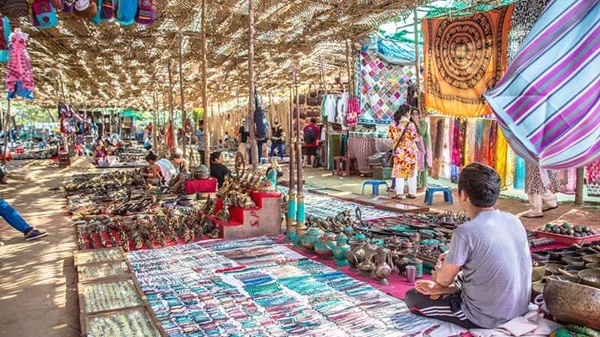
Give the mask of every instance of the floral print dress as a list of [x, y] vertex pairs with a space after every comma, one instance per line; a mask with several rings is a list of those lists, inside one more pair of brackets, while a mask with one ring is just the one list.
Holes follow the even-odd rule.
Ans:
[[[419, 136], [413, 123], [410, 123], [408, 119], [402, 118], [399, 123], [394, 122], [389, 126], [388, 133], [388, 138], [393, 139], [393, 148], [396, 148], [393, 154], [393, 165], [392, 176], [396, 178], [402, 178], [407, 179], [414, 176], [418, 160], [418, 148], [416, 143], [419, 139]], [[408, 128], [405, 133], [404, 130], [405, 128]]]

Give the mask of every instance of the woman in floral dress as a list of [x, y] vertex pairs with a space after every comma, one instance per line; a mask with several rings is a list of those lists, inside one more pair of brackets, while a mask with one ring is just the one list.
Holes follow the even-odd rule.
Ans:
[[528, 195], [528, 199], [530, 204], [530, 210], [521, 216], [527, 218], [542, 218], [544, 212], [558, 208], [557, 198], [556, 194], [559, 190], [559, 183], [555, 172], [550, 170], [545, 170], [540, 168], [534, 163], [529, 161], [525, 161], [526, 172], [525, 175], [525, 191]]
[[392, 175], [395, 179], [396, 198], [402, 199], [404, 196], [404, 188], [405, 180], [408, 180], [408, 198], [416, 199], [417, 185], [417, 160], [418, 150], [416, 142], [420, 139], [415, 125], [411, 123], [408, 117], [410, 109], [409, 105], [402, 105], [394, 115], [394, 122], [389, 126], [388, 135], [393, 141], [393, 166]]

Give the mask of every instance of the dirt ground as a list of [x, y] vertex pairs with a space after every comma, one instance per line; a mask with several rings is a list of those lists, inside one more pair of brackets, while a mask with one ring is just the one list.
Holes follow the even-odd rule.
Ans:
[[[10, 185], [4, 186], [0, 185], [0, 195], [21, 212], [25, 219], [33, 226], [48, 231], [49, 236], [39, 241], [25, 242], [22, 235], [0, 219], [0, 240], [4, 242], [4, 246], [0, 248], [0, 260], [5, 264], [0, 269], [0, 337], [74, 337], [80, 335], [78, 306], [76, 287], [76, 278], [72, 252], [76, 249], [74, 230], [64, 210], [65, 201], [63, 192], [53, 189], [61, 186], [64, 178], [75, 172], [89, 170], [89, 166], [84, 159], [78, 158], [70, 169], [60, 169], [46, 165], [47, 161], [17, 162], [10, 163]], [[558, 209], [547, 213], [544, 219], [537, 220], [523, 219], [526, 228], [536, 228], [552, 220], [563, 220], [588, 226], [597, 225], [600, 221], [600, 209], [587, 207], [572, 208], [572, 205], [562, 204]], [[334, 177], [328, 172], [316, 169], [306, 169], [305, 178], [308, 183], [360, 194], [364, 178], [356, 177], [342, 178]], [[528, 209], [527, 203], [520, 200], [502, 198], [497, 208], [516, 214], [524, 212]], [[442, 196], [436, 196], [433, 208], [441, 210], [459, 211], [459, 207], [456, 203], [451, 206], [443, 202]], [[423, 196], [421, 192], [418, 199], [406, 202], [423, 206]]]

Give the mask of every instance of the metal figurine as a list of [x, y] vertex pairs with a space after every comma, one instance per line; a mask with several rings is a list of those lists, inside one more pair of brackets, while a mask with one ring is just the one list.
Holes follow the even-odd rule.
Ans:
[[297, 171], [297, 188], [298, 192], [297, 201], [297, 212], [296, 216], [297, 220], [296, 228], [296, 232], [298, 239], [302, 238], [305, 235], [307, 228], [305, 221], [306, 219], [304, 199], [303, 186], [302, 163], [302, 148], [300, 124], [300, 102], [299, 97], [297, 73], [294, 70], [294, 83], [296, 98], [296, 139]]

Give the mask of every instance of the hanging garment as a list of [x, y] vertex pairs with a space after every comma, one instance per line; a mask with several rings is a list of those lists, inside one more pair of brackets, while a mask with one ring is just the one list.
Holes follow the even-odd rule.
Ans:
[[337, 123], [341, 124], [342, 125], [347, 126], [348, 104], [349, 96], [348, 92], [344, 92], [341, 97], [338, 98], [337, 103], [337, 114], [336, 119]]
[[512, 179], [510, 181], [508, 177], [510, 173], [507, 165], [508, 151], [508, 144], [502, 133], [498, 128], [497, 122], [495, 126], [497, 137], [496, 136], [495, 156], [494, 160], [495, 166], [494, 166], [499, 175], [501, 179], [501, 183], [502, 189], [505, 189], [506, 187]]
[[596, 160], [588, 165], [586, 168], [587, 176], [587, 188], [589, 196], [600, 196], [600, 160]]
[[514, 188], [516, 189], [523, 190], [525, 187], [525, 160], [522, 158], [517, 156], [516, 158], [515, 165], [515, 173]]
[[475, 158], [477, 150], [476, 148], [477, 138], [476, 139], [477, 131], [477, 119], [473, 118], [469, 118], [467, 122], [467, 129], [466, 144], [465, 148], [467, 149], [465, 156], [467, 157], [467, 164], [473, 163], [477, 160]]
[[0, 29], [0, 62], [8, 62], [10, 58], [9, 44], [10, 44], [9, 40], [10, 36], [10, 26], [8, 18], [0, 14], [0, 22], [1, 20]]
[[28, 35], [17, 28], [10, 36], [11, 45], [10, 60], [7, 65], [6, 82], [8, 93], [7, 98], [10, 99], [18, 97], [26, 99], [33, 100], [34, 83], [32, 66], [30, 57], [26, 49], [26, 43]]
[[507, 154], [506, 165], [507, 169], [506, 182], [506, 186], [512, 186], [514, 187], [516, 172], [516, 163], [517, 157], [513, 150], [508, 145], [505, 138], [504, 142], [505, 141], [507, 144]]
[[478, 162], [482, 162], [482, 158], [481, 153], [482, 155], [483, 137], [483, 119], [477, 119], [476, 126], [476, 132], [475, 161]]
[[117, 0], [117, 11], [116, 16], [119, 23], [124, 26], [133, 24], [137, 13], [138, 7], [138, 0]]
[[347, 126], [350, 127], [356, 126], [358, 121], [358, 117], [360, 114], [360, 105], [359, 101], [357, 97], [351, 97], [348, 101], [348, 109]]
[[329, 122], [334, 123], [336, 122], [336, 117], [337, 111], [336, 106], [337, 108], [337, 99], [335, 95], [327, 95], [326, 98], [325, 103], [325, 107], [327, 119]]
[[506, 53], [510, 20], [514, 5], [510, 5], [464, 17], [423, 19], [422, 28], [424, 39], [425, 87], [425, 104], [428, 109], [433, 109], [453, 116], [470, 117], [479, 117], [491, 114], [491, 110], [483, 97], [483, 93], [492, 88], [501, 77], [506, 66]]
[[489, 166], [490, 165], [489, 161], [490, 143], [491, 122], [492, 121], [488, 119], [484, 119], [483, 122], [482, 138], [481, 153], [481, 157], [480, 162], [484, 164]]
[[557, 174], [560, 186], [560, 192], [564, 194], [571, 194], [571, 195], [575, 194], [576, 184], [576, 173], [577, 169], [573, 168], [574, 169], [570, 169], [564, 170], [557, 172]]
[[497, 140], [498, 129], [497, 122], [492, 120], [491, 122], [491, 126], [489, 140], [488, 162], [490, 167], [495, 167], [496, 148]]
[[575, 0], [554, 0], [548, 6], [524, 42], [503, 78], [494, 89], [485, 94], [496, 115], [504, 133], [512, 147], [518, 154], [544, 168], [559, 169], [584, 166], [600, 158], [600, 96], [600, 78], [597, 71], [600, 67], [600, 0], [579, 1]]

